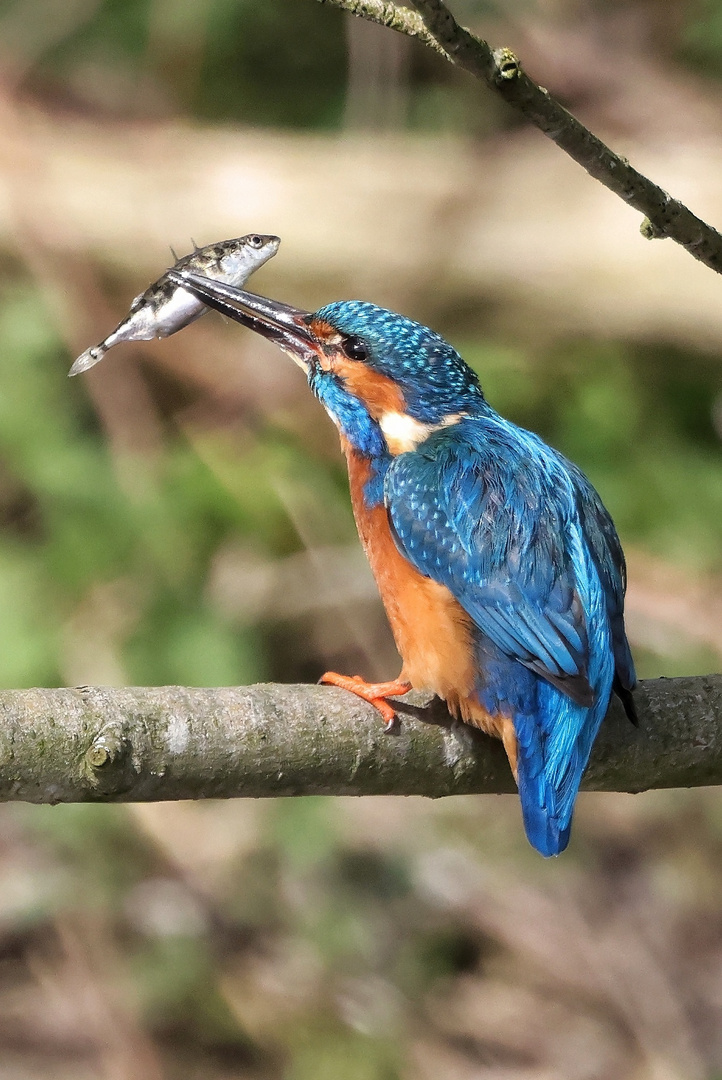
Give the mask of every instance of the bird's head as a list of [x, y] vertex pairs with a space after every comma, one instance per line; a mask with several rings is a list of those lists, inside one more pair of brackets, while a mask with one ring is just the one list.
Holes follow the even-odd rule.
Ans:
[[448, 342], [427, 327], [388, 310], [360, 301], [335, 302], [311, 313], [185, 271], [171, 273], [171, 277], [209, 305], [274, 342], [306, 372], [311, 389], [317, 395], [344, 436], [355, 448], [374, 457], [387, 451], [394, 455], [415, 448], [436, 430], [455, 423], [484, 401], [477, 377]]

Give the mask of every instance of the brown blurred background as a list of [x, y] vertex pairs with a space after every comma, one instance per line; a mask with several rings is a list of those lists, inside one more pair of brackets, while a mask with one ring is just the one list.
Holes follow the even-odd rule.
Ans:
[[[618, 525], [630, 562], [629, 628], [641, 676], [719, 671], [722, 648], [722, 281], [671, 243], [641, 239], [638, 217], [472, 81], [417, 44], [306, 0], [1, 0], [0, 30], [0, 685], [224, 683], [313, 680], [327, 667], [393, 678], [398, 662], [354, 531], [335, 433], [286, 358], [213, 314], [166, 342], [120, 347], [86, 377], [65, 379], [72, 358], [114, 328], [135, 295], [190, 246], [258, 230], [282, 235], [281, 253], [253, 279], [252, 288], [306, 307], [355, 296], [399, 309], [445, 333], [478, 370], [492, 404], [572, 456], [594, 480]], [[5, 1080], [473, 1080], [698, 1080], [722, 1077], [722, 795], [711, 791], [581, 796], [571, 848], [559, 861], [543, 862], [525, 843], [516, 798], [300, 800], [136, 806], [0, 807], [0, 1079]], [[517, 49], [528, 71], [635, 164], [713, 223], [722, 225], [722, 0], [454, 0], [455, 14], [496, 43]]]

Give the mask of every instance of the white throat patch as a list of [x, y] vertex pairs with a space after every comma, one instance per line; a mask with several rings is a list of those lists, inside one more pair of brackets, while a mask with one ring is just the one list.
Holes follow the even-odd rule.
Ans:
[[390, 453], [395, 456], [407, 452], [413, 451], [433, 433], [458, 423], [466, 414], [462, 413], [450, 414], [442, 419], [439, 423], [433, 424], [420, 422], [407, 414], [391, 411], [382, 414], [378, 421]]

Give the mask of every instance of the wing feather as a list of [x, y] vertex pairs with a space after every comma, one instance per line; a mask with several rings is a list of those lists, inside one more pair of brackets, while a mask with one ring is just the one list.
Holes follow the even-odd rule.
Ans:
[[[385, 476], [385, 500], [394, 536], [401, 551], [420, 572], [447, 586], [480, 629], [505, 653], [553, 683], [579, 704], [592, 705], [593, 693], [587, 677], [589, 640], [578, 578], [585, 571], [578, 553], [581, 532], [575, 476], [565, 468], [566, 461], [526, 431], [501, 455], [498, 447], [478, 437], [469, 421], [434, 436], [414, 452], [397, 456]], [[615, 550], [608, 559], [613, 565]]]

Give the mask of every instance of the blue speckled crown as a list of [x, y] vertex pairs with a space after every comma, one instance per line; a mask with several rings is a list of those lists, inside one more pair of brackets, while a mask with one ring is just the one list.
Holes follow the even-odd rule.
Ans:
[[399, 383], [406, 398], [409, 414], [421, 420], [433, 420], [450, 412], [462, 410], [469, 401], [469, 396], [482, 397], [480, 384], [476, 375], [447, 341], [428, 327], [382, 307], [361, 301], [344, 301], [329, 304], [318, 311], [315, 316], [326, 321], [342, 333], [360, 337], [369, 349], [369, 366]]

